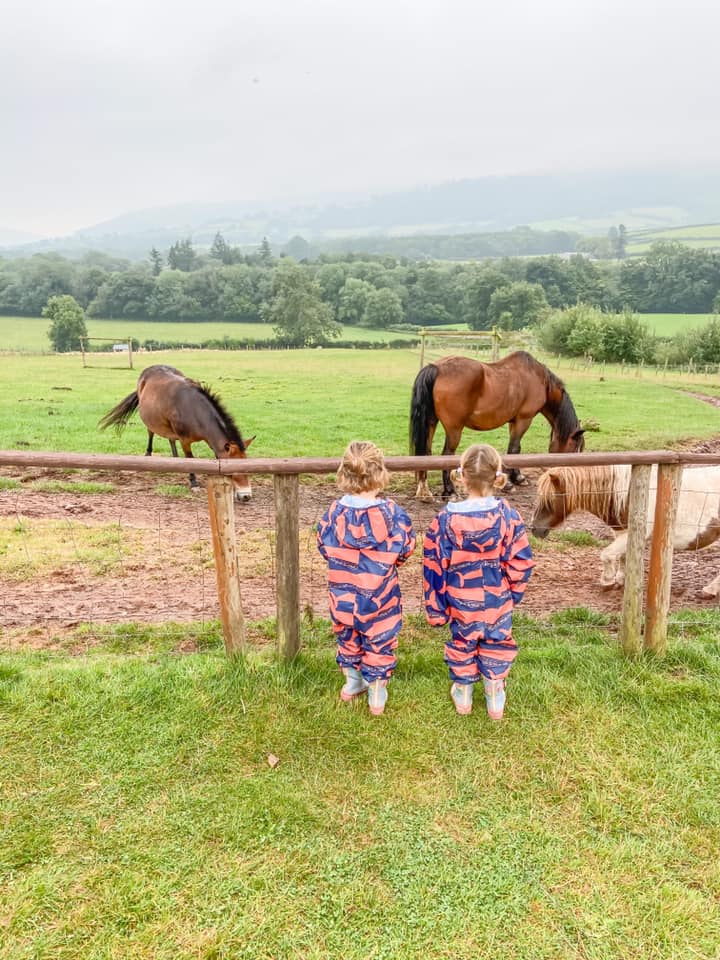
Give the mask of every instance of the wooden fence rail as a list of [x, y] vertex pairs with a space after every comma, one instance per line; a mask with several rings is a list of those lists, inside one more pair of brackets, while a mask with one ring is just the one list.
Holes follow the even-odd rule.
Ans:
[[[190, 462], [179, 458], [22, 451], [0, 451], [0, 466], [187, 474], [191, 470], [197, 474], [209, 475], [208, 494], [222, 627], [228, 656], [245, 650], [245, 633], [236, 548], [232, 474], [270, 474], [275, 478], [277, 629], [280, 654], [291, 659], [300, 649], [299, 477], [303, 474], [333, 474], [339, 466], [340, 458], [277, 458], [233, 460], [194, 459]], [[620, 639], [626, 655], [636, 657], [645, 649], [661, 656], [665, 651], [670, 594], [673, 530], [683, 465], [720, 465], [720, 455], [665, 451], [634, 451], [605, 453], [509, 455], [502, 458], [506, 468], [544, 468], [555, 466], [631, 465], [628, 543]], [[390, 472], [451, 469], [459, 465], [459, 456], [386, 457], [386, 466]], [[647, 508], [652, 465], [659, 465], [644, 628], [643, 631], [643, 590]]]

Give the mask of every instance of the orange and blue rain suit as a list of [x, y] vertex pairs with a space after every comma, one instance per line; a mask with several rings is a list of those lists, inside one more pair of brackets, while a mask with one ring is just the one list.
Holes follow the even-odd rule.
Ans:
[[423, 574], [426, 618], [432, 626], [450, 625], [450, 638], [445, 645], [445, 658], [452, 681], [458, 684], [472, 684], [483, 678], [493, 680], [505, 678], [517, 654], [517, 646], [512, 635], [512, 615], [514, 606], [521, 600], [535, 563], [521, 516], [503, 500], [492, 497], [482, 497], [449, 504], [433, 521], [425, 536]]
[[416, 541], [411, 520], [403, 509], [390, 499], [372, 500], [358, 496], [347, 495], [332, 504], [320, 522], [317, 537], [318, 550], [328, 563], [328, 576], [330, 611], [338, 648], [336, 659], [341, 668], [352, 667], [359, 670], [367, 682], [390, 678], [396, 665], [397, 638], [402, 624], [402, 606], [397, 569], [413, 552]]

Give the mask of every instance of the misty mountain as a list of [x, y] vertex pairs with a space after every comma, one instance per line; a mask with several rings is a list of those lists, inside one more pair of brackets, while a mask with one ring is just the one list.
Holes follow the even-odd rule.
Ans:
[[25, 254], [51, 249], [70, 255], [99, 249], [131, 258], [144, 257], [152, 246], [164, 251], [180, 237], [190, 237], [197, 247], [209, 246], [218, 230], [231, 245], [255, 245], [266, 235], [276, 249], [298, 234], [322, 250], [323, 242], [342, 240], [347, 250], [349, 237], [394, 236], [495, 232], [523, 225], [603, 234], [611, 224], [621, 222], [634, 229], [720, 220], [720, 174], [636, 172], [489, 177], [449, 182], [349, 200], [274, 210], [235, 203], [188, 203], [130, 212], [81, 230], [68, 237], [16, 246], [13, 252]]
[[4, 228], [0, 225], [0, 250], [4, 247], [11, 247], [36, 241], [40, 239], [37, 235], [23, 231], [19, 231], [14, 229]]

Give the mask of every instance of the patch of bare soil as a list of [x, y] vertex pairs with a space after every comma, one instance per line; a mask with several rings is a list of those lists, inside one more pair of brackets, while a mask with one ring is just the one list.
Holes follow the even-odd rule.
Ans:
[[[3, 474], [21, 479], [20, 488], [0, 492], [0, 645], [29, 644], [42, 647], [59, 641], [80, 624], [101, 625], [131, 623], [204, 622], [219, 617], [206, 494], [203, 490], [192, 498], [169, 497], [156, 490], [164, 478], [148, 475], [119, 474], [113, 477], [115, 492], [95, 494], [37, 492], [26, 481], [58, 475], [44, 470], [23, 473], [6, 468]], [[621, 590], [605, 591], [599, 587], [599, 547], [571, 545], [553, 534], [536, 548], [537, 565], [521, 609], [529, 615], [542, 616], [569, 607], [584, 606], [599, 612], [619, 612], [622, 601]], [[274, 524], [273, 488], [270, 478], [260, 478], [253, 484], [253, 500], [234, 509], [241, 557], [243, 606], [250, 621], [275, 614]], [[300, 484], [301, 604], [319, 616], [327, 616], [325, 567], [315, 548], [314, 525], [337, 493], [331, 478], [314, 478]], [[719, 544], [696, 553], [678, 553], [674, 560], [671, 604], [674, 609], [715, 606], [699, 592], [720, 568]], [[407, 510], [420, 540], [443, 501], [421, 502], [414, 499], [414, 484], [409, 476], [396, 477], [391, 495]], [[422, 611], [421, 546], [400, 574], [406, 612]], [[527, 471], [529, 483], [508, 492], [507, 499], [529, 523], [538, 472]], [[562, 529], [585, 530], [609, 542], [613, 533], [593, 517], [577, 513]], [[63, 540], [68, 553], [62, 562], [46, 562], [44, 540], [38, 532], [50, 528]], [[19, 537], [29, 573], [4, 569], [3, 543], [16, 545]], [[82, 550], [81, 540], [91, 537], [103, 562], [93, 563], [93, 551]], [[720, 438], [698, 446], [703, 452], [720, 451]], [[440, 490], [439, 475], [433, 476], [435, 490]], [[178, 484], [177, 476], [165, 479], [168, 484]], [[109, 481], [107, 474], [93, 479]]]

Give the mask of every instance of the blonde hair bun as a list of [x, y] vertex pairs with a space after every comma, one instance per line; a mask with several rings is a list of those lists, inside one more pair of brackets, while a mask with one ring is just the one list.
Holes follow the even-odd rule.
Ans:
[[372, 441], [351, 441], [344, 452], [340, 466], [337, 473], [337, 483], [339, 488], [343, 493], [360, 494], [370, 491], [383, 490], [389, 482], [389, 475], [385, 466], [383, 453]]
[[469, 491], [486, 495], [495, 489], [501, 489], [507, 484], [507, 476], [502, 469], [502, 460], [495, 448], [487, 444], [475, 444], [468, 448], [461, 457], [462, 480]]

